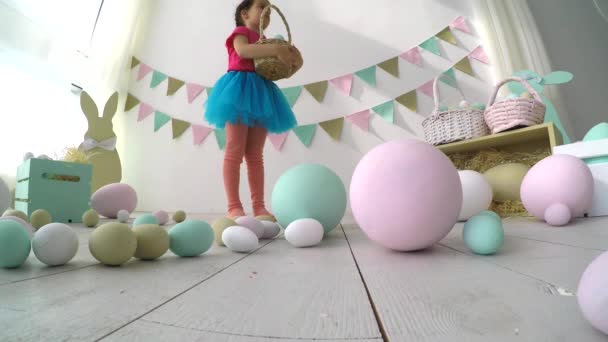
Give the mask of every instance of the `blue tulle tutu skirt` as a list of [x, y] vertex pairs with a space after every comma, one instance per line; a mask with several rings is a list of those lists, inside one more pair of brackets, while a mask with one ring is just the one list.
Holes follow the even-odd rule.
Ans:
[[254, 72], [230, 71], [217, 81], [206, 103], [205, 120], [217, 128], [224, 128], [226, 123], [237, 124], [243, 124], [249, 126], [263, 126], [271, 133], [282, 133], [294, 128], [297, 124], [295, 116], [283, 94], [274, 82], [264, 79]]

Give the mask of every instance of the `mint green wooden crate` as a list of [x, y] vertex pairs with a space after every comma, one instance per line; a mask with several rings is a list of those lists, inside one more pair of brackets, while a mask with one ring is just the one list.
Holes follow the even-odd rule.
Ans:
[[38, 209], [44, 209], [51, 214], [53, 222], [71, 223], [82, 222], [82, 214], [90, 208], [92, 165], [33, 158], [26, 161], [17, 168], [17, 182], [15, 194], [15, 209], [22, 211], [30, 216], [32, 212]]

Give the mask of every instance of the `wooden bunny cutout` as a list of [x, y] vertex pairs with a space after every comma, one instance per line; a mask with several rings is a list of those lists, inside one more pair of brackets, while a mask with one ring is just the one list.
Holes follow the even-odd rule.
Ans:
[[88, 129], [84, 137], [84, 142], [78, 147], [87, 153], [88, 158], [93, 167], [92, 180], [91, 184], [93, 193], [98, 189], [105, 185], [120, 182], [122, 177], [121, 161], [116, 147], [116, 135], [113, 130], [112, 119], [116, 113], [118, 102], [118, 93], [116, 92], [109, 98], [104, 108], [103, 116], [99, 117], [98, 112], [98, 108], [93, 100], [87, 93], [83, 91], [80, 97], [81, 108], [88, 121]]

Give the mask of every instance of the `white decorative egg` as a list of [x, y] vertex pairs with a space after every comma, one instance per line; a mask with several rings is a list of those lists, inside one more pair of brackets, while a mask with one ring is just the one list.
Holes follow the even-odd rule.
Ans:
[[233, 226], [225, 229], [222, 234], [222, 240], [226, 247], [235, 252], [244, 253], [248, 253], [254, 251], [258, 246], [259, 241], [257, 236], [249, 229], [244, 227], [238, 226]]
[[41, 262], [50, 266], [59, 266], [68, 263], [75, 255], [78, 249], [78, 239], [74, 230], [67, 225], [62, 223], [50, 223], [40, 228], [34, 235], [32, 242], [32, 248], [35, 255]]
[[264, 233], [262, 237], [264, 239], [271, 239], [277, 236], [280, 232], [280, 226], [275, 222], [265, 221], [261, 221], [261, 222], [264, 227]]
[[24, 155], [23, 160], [24, 162], [32, 158], [34, 158], [34, 154], [32, 152], [28, 152]]
[[313, 219], [299, 219], [289, 224], [285, 231], [285, 239], [291, 244], [296, 247], [309, 247], [314, 246], [320, 243], [324, 234], [324, 230], [321, 223]]
[[462, 110], [462, 108], [466, 108], [470, 107], [469, 103], [465, 100], [464, 100], [460, 102], [459, 106]]
[[256, 219], [252, 217], [247, 216], [238, 217], [235, 221], [238, 225], [246, 228], [251, 230], [257, 237], [258, 239], [263, 237], [264, 233], [264, 227], [262, 223]]

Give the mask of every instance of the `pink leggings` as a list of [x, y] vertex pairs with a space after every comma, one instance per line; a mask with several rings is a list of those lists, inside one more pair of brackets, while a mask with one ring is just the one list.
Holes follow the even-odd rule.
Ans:
[[244, 157], [247, 164], [249, 184], [254, 214], [256, 216], [267, 214], [264, 201], [264, 177], [263, 150], [267, 135], [266, 129], [262, 127], [250, 127], [240, 124], [234, 125], [227, 122], [225, 127], [226, 137], [226, 144], [223, 168], [224, 185], [228, 203], [228, 212], [230, 217], [243, 215], [243, 207], [239, 197], [240, 167]]

